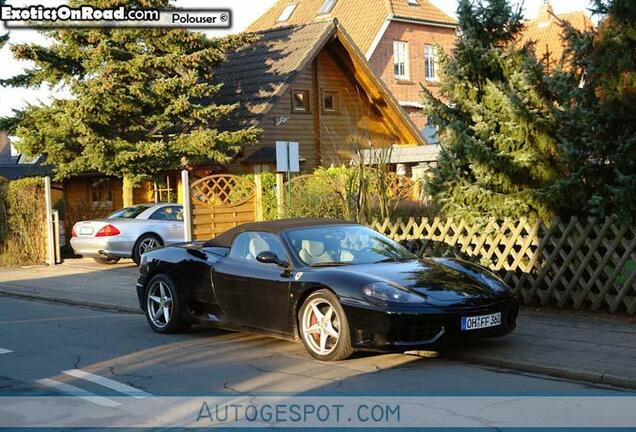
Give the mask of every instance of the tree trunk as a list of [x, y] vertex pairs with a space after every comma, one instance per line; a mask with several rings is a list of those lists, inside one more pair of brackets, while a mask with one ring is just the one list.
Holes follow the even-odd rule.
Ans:
[[123, 196], [123, 207], [125, 208], [134, 205], [133, 183], [129, 177], [125, 176], [123, 179], [123, 184], [122, 188]]

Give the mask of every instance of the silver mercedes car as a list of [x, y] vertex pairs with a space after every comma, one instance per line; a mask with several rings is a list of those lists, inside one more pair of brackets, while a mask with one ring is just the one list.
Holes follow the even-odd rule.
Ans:
[[159, 247], [184, 241], [183, 222], [183, 210], [181, 205], [164, 203], [162, 204], [141, 204], [119, 210], [104, 219], [77, 222], [72, 228], [70, 244], [75, 254], [93, 258], [98, 262], [104, 264], [115, 264], [122, 258], [131, 258], [138, 264], [143, 253]]

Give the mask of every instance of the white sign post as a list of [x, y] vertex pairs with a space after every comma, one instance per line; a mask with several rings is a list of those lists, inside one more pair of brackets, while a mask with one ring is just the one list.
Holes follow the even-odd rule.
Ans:
[[192, 242], [192, 219], [191, 198], [190, 191], [189, 172], [186, 170], [182, 170], [181, 174], [182, 188], [182, 195], [183, 217], [183, 224], [184, 242]]
[[276, 168], [277, 172], [287, 172], [287, 178], [288, 194], [291, 195], [291, 172], [300, 172], [299, 142], [292, 142], [276, 141]]
[[284, 172], [288, 173], [295, 172], [300, 172], [299, 159], [299, 142], [290, 142], [276, 141], [276, 156], [277, 172]]
[[46, 223], [47, 245], [47, 264], [54, 266], [56, 265], [55, 242], [56, 242], [55, 238], [53, 222], [53, 214], [51, 192], [51, 180], [48, 176], [44, 178], [44, 188], [46, 211]]

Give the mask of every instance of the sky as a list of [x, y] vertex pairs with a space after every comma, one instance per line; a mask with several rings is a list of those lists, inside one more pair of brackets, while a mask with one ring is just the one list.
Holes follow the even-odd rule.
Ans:
[[[184, 8], [228, 8], [233, 10], [233, 28], [228, 32], [238, 32], [243, 30], [254, 20], [274, 4], [276, 0], [176, 0], [175, 5]], [[20, 73], [28, 66], [28, 62], [19, 62], [13, 58], [9, 48], [12, 43], [46, 43], [46, 39], [34, 30], [21, 29], [11, 31], [9, 44], [5, 45], [0, 51], [0, 79], [5, 79]], [[51, 89], [44, 87], [34, 90], [17, 89], [0, 87], [0, 116], [10, 116], [13, 109], [20, 109], [29, 103], [34, 104], [47, 101], [51, 95]], [[556, 13], [561, 13], [586, 9], [589, 5], [589, 0], [560, 0], [551, 2]], [[8, 4], [18, 7], [23, 7], [31, 5], [40, 5], [52, 7], [65, 3], [60, 1], [50, 0], [8, 0]], [[524, 0], [525, 18], [535, 18], [544, 0]], [[457, 0], [430, 0], [436, 5], [450, 15], [454, 16], [457, 4]], [[206, 32], [212, 36], [221, 36], [229, 31], [214, 30]], [[4, 34], [4, 28], [0, 23], [0, 34]]]

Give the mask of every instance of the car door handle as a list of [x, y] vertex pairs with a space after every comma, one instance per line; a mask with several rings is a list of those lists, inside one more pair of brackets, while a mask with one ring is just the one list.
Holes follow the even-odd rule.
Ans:
[[173, 228], [180, 228], [180, 225], [176, 224], [174, 224], [169, 227]]

